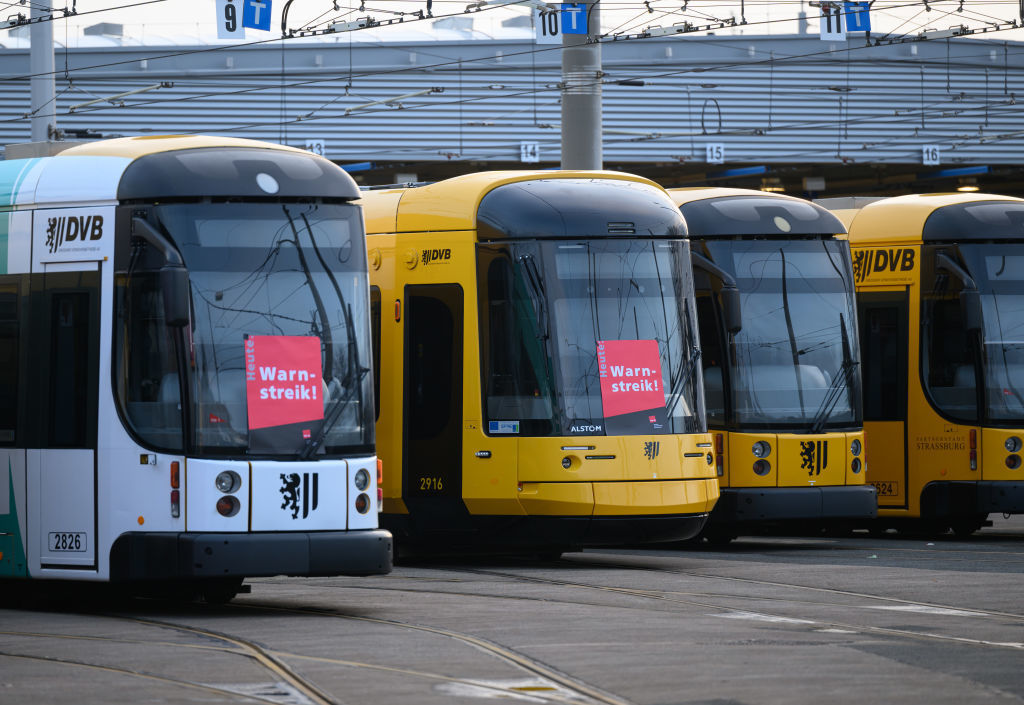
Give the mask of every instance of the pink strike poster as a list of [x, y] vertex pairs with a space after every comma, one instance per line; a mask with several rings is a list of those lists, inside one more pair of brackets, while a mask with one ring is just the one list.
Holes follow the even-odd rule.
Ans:
[[658, 343], [654, 340], [597, 340], [597, 353], [603, 412], [609, 433], [667, 433], [665, 402], [665, 392]]
[[324, 416], [323, 384], [320, 339], [314, 336], [247, 336], [244, 341], [248, 424], [250, 432], [250, 449], [257, 452], [290, 452], [314, 435], [320, 429]]

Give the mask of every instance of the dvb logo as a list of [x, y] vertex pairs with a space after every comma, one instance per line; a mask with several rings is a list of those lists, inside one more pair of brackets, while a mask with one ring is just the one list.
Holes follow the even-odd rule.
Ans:
[[907, 272], [913, 270], [915, 265], [915, 250], [908, 248], [892, 248], [888, 249], [860, 250], [853, 254], [853, 265], [856, 282], [864, 282], [871, 273], [891, 272]]
[[46, 244], [51, 254], [55, 253], [64, 243], [73, 241], [100, 240], [103, 235], [103, 217], [99, 215], [87, 216], [76, 216], [53, 217], [47, 219]]

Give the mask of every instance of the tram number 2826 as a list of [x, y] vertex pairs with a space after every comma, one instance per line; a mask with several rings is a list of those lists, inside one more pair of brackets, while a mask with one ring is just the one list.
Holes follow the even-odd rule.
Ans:
[[83, 552], [87, 550], [87, 535], [83, 532], [49, 532], [48, 537], [49, 551], [60, 551]]

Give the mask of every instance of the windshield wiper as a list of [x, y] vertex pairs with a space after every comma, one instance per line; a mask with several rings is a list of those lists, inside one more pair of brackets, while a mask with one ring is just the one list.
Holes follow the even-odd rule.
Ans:
[[692, 377], [702, 356], [701, 348], [693, 346], [685, 369], [680, 371], [680, 375], [674, 380], [668, 403], [666, 404], [667, 414], [667, 418], [671, 418], [674, 410], [682, 396], [683, 390]]
[[800, 412], [805, 413], [804, 392], [799, 357], [803, 352], [799, 350], [796, 340], [788, 297], [785, 249], [779, 248], [782, 264], [782, 274], [781, 278], [783, 309], [794, 369]]
[[842, 312], [839, 316], [840, 322], [842, 352], [843, 358], [839, 369], [835, 372], [831, 383], [815, 415], [810, 432], [816, 434], [821, 433], [841, 397], [843, 392], [850, 387], [855, 368], [858, 363], [853, 363], [849, 339]]
[[299, 460], [308, 460], [320, 447], [327, 435], [337, 422], [350, 401], [357, 391], [361, 392], [362, 384], [362, 378], [369, 372], [369, 368], [359, 368], [358, 377], [346, 391], [345, 395], [334, 404], [329, 413], [324, 419], [320, 429], [314, 438], [309, 441], [299, 454]]
[[288, 211], [287, 205], [283, 203], [282, 207], [295, 238], [293, 242], [301, 267], [314, 300], [321, 323], [321, 335], [325, 347], [323, 377], [328, 383], [334, 378], [333, 369], [333, 340], [326, 308], [305, 257], [293, 216]]

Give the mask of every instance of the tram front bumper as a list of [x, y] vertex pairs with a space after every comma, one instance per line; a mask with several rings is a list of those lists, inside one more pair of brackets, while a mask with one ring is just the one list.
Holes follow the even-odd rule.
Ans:
[[258, 533], [177, 533], [131, 532], [119, 536], [111, 550], [111, 580], [189, 579], [223, 577], [253, 577], [282, 575], [313, 576], [351, 575], [356, 576], [387, 574], [392, 568], [392, 537], [389, 531], [378, 529], [350, 531]]
[[797, 520], [867, 519], [876, 517], [877, 511], [876, 489], [870, 485], [857, 486], [787, 487], [743, 488], [721, 487], [721, 495], [710, 516], [710, 523], [728, 523]]
[[922, 517], [945, 516], [967, 516], [979, 514], [1000, 513], [1015, 514], [1024, 513], [1024, 482], [1006, 481], [940, 481], [927, 484], [922, 492], [921, 499], [921, 513]]

